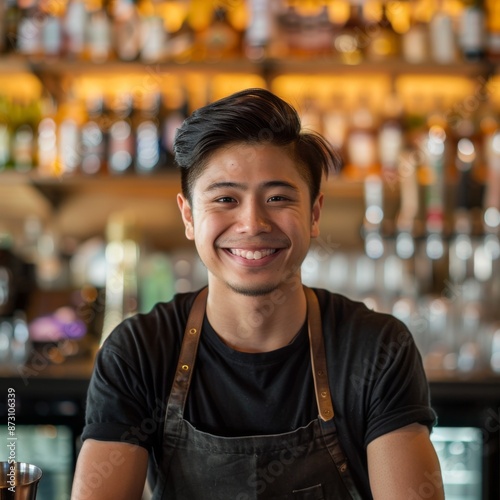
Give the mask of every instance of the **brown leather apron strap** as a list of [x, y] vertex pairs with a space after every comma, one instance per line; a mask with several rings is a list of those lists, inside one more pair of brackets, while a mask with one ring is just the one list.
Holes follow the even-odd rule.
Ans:
[[[204, 288], [199, 292], [193, 304], [187, 321], [175, 376], [169, 399], [169, 405], [174, 405], [183, 412], [190, 384], [197, 352], [202, 325], [206, 307], [208, 288]], [[304, 287], [307, 301], [308, 329], [310, 344], [311, 363], [317, 404], [320, 418], [324, 421], [333, 419], [334, 413], [328, 379], [327, 366], [322, 330], [321, 315], [318, 300], [314, 292], [309, 287]]]
[[185, 404], [191, 380], [196, 357], [199, 340], [206, 308], [206, 303], [208, 291], [208, 287], [204, 287], [197, 295], [191, 308], [185, 330], [175, 376], [170, 395], [169, 402], [175, 405], [183, 411]]
[[329, 385], [326, 359], [322, 328], [320, 308], [316, 294], [309, 287], [304, 287], [307, 301], [308, 329], [310, 344], [311, 360], [316, 398], [320, 418], [324, 421], [328, 421], [332, 419], [334, 415], [333, 407]]

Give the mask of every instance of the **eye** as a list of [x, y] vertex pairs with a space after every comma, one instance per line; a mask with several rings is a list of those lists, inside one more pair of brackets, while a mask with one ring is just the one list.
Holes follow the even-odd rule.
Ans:
[[224, 197], [217, 198], [215, 201], [219, 203], [233, 203], [237, 201], [233, 198], [229, 196], [222, 196]]
[[279, 195], [273, 195], [275, 196], [271, 196], [268, 200], [268, 202], [278, 202], [289, 201], [289, 198]]

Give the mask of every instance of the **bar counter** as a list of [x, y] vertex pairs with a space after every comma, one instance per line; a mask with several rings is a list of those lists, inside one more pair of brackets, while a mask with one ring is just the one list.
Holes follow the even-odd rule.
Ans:
[[[40, 363], [19, 366], [11, 369], [0, 367], [0, 394], [6, 395], [0, 400], [0, 426], [7, 423], [7, 396], [9, 388], [15, 390], [16, 400], [16, 426], [45, 424], [66, 426], [71, 430], [73, 437], [73, 467], [74, 467], [80, 443], [80, 436], [84, 422], [86, 393], [93, 367], [93, 355], [83, 358], [70, 359], [60, 364]], [[428, 374], [433, 407], [438, 415], [438, 425], [445, 427], [478, 427], [482, 433], [483, 485], [483, 499], [500, 498], [500, 406], [500, 375], [488, 372], [481, 372], [465, 374], [432, 372]]]

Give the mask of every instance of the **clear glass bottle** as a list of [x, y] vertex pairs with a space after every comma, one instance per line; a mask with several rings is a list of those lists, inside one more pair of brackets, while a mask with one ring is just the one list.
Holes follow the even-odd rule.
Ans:
[[466, 61], [479, 61], [483, 59], [485, 55], [486, 49], [487, 34], [485, 14], [482, 3], [477, 0], [468, 0], [465, 4], [460, 17], [460, 21], [458, 37], [460, 49], [463, 57]]
[[131, 95], [126, 94], [116, 95], [111, 106], [111, 120], [108, 135], [108, 157], [107, 162], [109, 174], [118, 175], [130, 172], [133, 168], [135, 153], [135, 139], [131, 119], [132, 106], [133, 104]]
[[60, 171], [62, 175], [71, 175], [76, 173], [80, 169], [82, 157], [81, 136], [81, 130], [84, 120], [84, 114], [82, 108], [81, 102], [70, 95], [65, 102], [61, 104], [59, 109], [58, 130], [57, 134], [58, 138], [58, 142], [57, 146], [58, 152], [58, 162]]
[[67, 6], [63, 22], [64, 50], [67, 57], [73, 59], [82, 59], [84, 54], [86, 43], [86, 34], [88, 22], [88, 13], [85, 4], [82, 0], [70, 0]]
[[275, 17], [272, 11], [272, 2], [264, 0], [250, 0], [248, 3], [248, 25], [245, 32], [244, 49], [245, 56], [252, 60], [260, 60], [264, 59], [268, 51], [275, 30], [274, 25]]
[[111, 58], [112, 52], [111, 25], [109, 17], [106, 11], [102, 8], [89, 12], [89, 22], [87, 28], [88, 52], [88, 56], [91, 61], [98, 64], [106, 62]]
[[136, 4], [131, 0], [117, 0], [114, 4], [112, 19], [112, 31], [113, 47], [118, 59], [122, 61], [133, 61], [139, 58], [141, 44], [141, 25]]
[[443, 9], [442, 2], [440, 4], [430, 21], [429, 25], [430, 43], [430, 53], [433, 61], [440, 64], [450, 64], [457, 61], [457, 49], [453, 21], [449, 13]]
[[408, 30], [402, 35], [402, 55], [405, 61], [414, 64], [419, 64], [428, 62], [430, 56], [429, 51], [429, 27], [428, 23], [418, 11], [413, 3], [411, 5], [413, 8], [410, 15], [410, 25]]
[[396, 93], [390, 93], [384, 100], [382, 112], [382, 119], [378, 133], [378, 154], [380, 161], [382, 176], [387, 183], [392, 184], [396, 182], [398, 173], [398, 165], [404, 146], [404, 137], [402, 120], [403, 106], [401, 101]]
[[134, 124], [136, 144], [135, 165], [134, 163], [135, 172], [139, 174], [151, 174], [155, 172], [162, 166], [163, 160], [160, 147], [160, 130], [159, 117], [160, 97], [160, 93], [150, 93], [143, 96], [141, 100], [136, 104], [134, 114]]
[[86, 102], [86, 107], [87, 117], [81, 128], [81, 164], [80, 166], [81, 172], [87, 175], [96, 175], [106, 173], [106, 146], [107, 120], [104, 114], [104, 99], [102, 95], [98, 94], [92, 96], [88, 96]]
[[351, 114], [351, 120], [346, 141], [347, 163], [344, 170], [346, 175], [355, 179], [363, 179], [371, 174], [379, 174], [379, 169], [377, 155], [377, 138], [375, 124], [375, 118], [366, 95], [362, 94], [358, 97], [357, 103]]
[[20, 3], [21, 13], [18, 23], [16, 38], [16, 50], [20, 53], [31, 58], [39, 58], [42, 54], [42, 24], [39, 19], [43, 19], [43, 15], [39, 9], [38, 2], [27, 0]]

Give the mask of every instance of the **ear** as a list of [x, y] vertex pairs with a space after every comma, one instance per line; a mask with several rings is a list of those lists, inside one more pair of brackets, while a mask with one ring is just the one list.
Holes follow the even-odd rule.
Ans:
[[192, 210], [189, 202], [180, 192], [177, 196], [177, 202], [182, 218], [185, 228], [185, 235], [188, 240], [194, 240], [194, 231]]
[[314, 203], [312, 207], [311, 220], [311, 230], [310, 234], [311, 238], [315, 238], [319, 236], [320, 233], [319, 226], [320, 217], [323, 204], [324, 197], [323, 193], [319, 193], [319, 194]]

